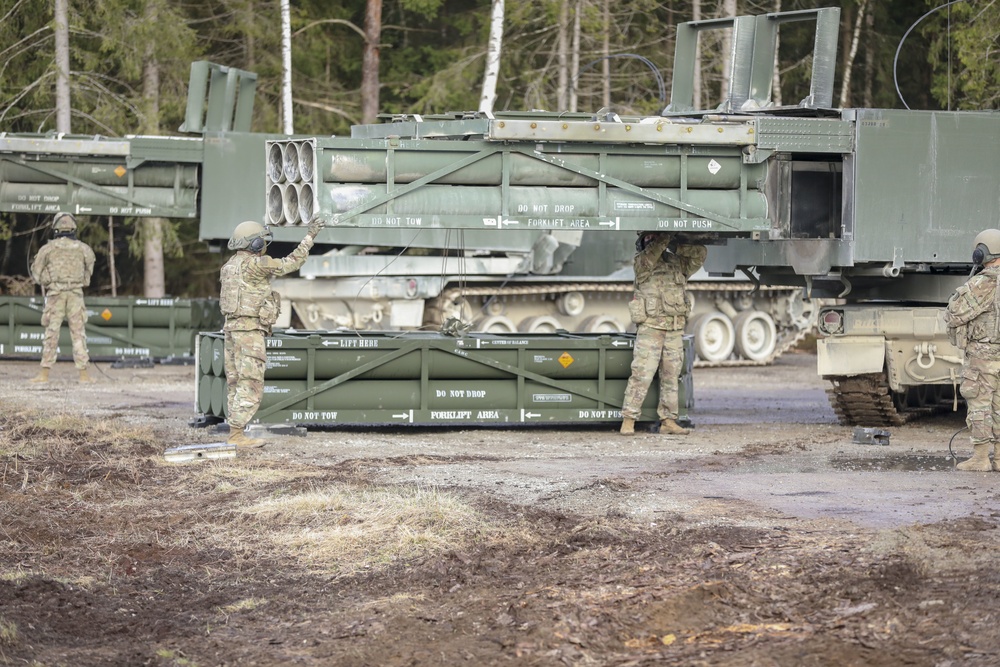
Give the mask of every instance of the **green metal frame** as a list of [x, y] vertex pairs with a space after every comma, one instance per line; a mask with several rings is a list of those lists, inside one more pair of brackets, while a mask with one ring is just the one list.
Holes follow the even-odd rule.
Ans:
[[840, 8], [835, 7], [688, 22], [678, 25], [670, 103], [664, 113], [687, 113], [700, 110], [694, 99], [694, 69], [700, 66], [697, 57], [698, 36], [701, 32], [709, 30], [732, 29], [733, 50], [729, 56], [732, 69], [727, 98], [716, 111], [731, 113], [759, 110], [771, 106], [771, 92], [779, 26], [785, 22], [816, 21], [810, 94], [797, 105], [804, 108], [830, 108], [832, 104], [838, 40]]

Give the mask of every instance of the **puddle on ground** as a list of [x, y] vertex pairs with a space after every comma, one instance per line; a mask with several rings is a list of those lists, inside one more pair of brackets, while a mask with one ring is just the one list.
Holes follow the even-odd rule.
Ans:
[[840, 470], [864, 472], [899, 471], [905, 472], [920, 471], [948, 471], [954, 469], [957, 461], [948, 455], [896, 454], [888, 454], [881, 456], [855, 457], [834, 457], [830, 459], [830, 465], [835, 469]]

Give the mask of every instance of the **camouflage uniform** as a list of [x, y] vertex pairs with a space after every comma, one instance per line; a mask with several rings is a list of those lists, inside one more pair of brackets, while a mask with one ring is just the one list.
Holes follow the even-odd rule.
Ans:
[[59, 336], [63, 318], [68, 321], [72, 344], [74, 362], [77, 369], [85, 370], [89, 362], [85, 328], [87, 318], [82, 288], [89, 285], [95, 262], [95, 254], [86, 243], [72, 238], [59, 237], [51, 240], [40, 250], [32, 263], [30, 273], [35, 282], [41, 284], [45, 291], [45, 302], [41, 322], [45, 329], [41, 368], [52, 369], [57, 357]]
[[683, 367], [683, 333], [689, 308], [685, 290], [687, 280], [704, 262], [708, 250], [704, 246], [672, 243], [672, 234], [660, 233], [635, 255], [634, 261], [635, 281], [634, 295], [629, 307], [633, 322], [638, 325], [630, 377], [625, 392], [622, 414], [626, 419], [638, 419], [649, 387], [655, 374], [659, 372], [659, 400], [657, 410], [660, 420], [676, 420], [678, 413], [678, 379]]
[[[953, 344], [964, 350], [965, 356], [960, 390], [967, 403], [967, 422], [974, 451], [977, 445], [986, 445], [987, 456], [990, 448], [1000, 455], [1000, 426], [995, 415], [1000, 414], [1000, 266], [995, 265], [987, 267], [956, 290], [950, 299], [945, 316], [949, 338]], [[983, 469], [989, 469], [987, 460]], [[973, 467], [965, 467], [964, 469], [980, 469]]]
[[222, 268], [220, 306], [225, 316], [225, 355], [224, 362], [227, 385], [228, 422], [232, 430], [242, 430], [257, 411], [263, 394], [266, 353], [265, 337], [270, 334], [280, 310], [280, 296], [269, 287], [273, 277], [287, 274], [301, 268], [313, 244], [313, 236], [307, 235], [291, 254], [281, 260], [247, 250], [239, 250]]

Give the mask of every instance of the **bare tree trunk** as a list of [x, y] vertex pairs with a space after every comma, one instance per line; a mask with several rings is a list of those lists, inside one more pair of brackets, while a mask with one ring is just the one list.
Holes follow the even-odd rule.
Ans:
[[69, 76], [70, 69], [69, 56], [68, 0], [55, 0], [54, 13], [55, 41], [56, 84], [55, 88], [56, 108], [56, 131], [62, 133], [71, 133], [71, 106]]
[[143, 218], [144, 267], [144, 295], [149, 298], [160, 298], [165, 296], [165, 280], [163, 244], [163, 228], [168, 222], [162, 218]]
[[292, 86], [292, 59], [289, 0], [281, 0], [280, 4], [281, 22], [282, 81], [282, 106], [281, 111], [283, 130], [285, 134], [294, 134]]
[[558, 72], [557, 111], [563, 111], [568, 109], [568, 99], [569, 77], [568, 71], [569, 53], [569, 0], [561, 0], [559, 8], [559, 15], [557, 49]]
[[[162, 218], [145, 218], [142, 222], [142, 234], [144, 249], [144, 295], [150, 298], [160, 298], [165, 296], [165, 269], [163, 241], [164, 229], [170, 222]], [[143, 68], [143, 130], [147, 135], [159, 135], [159, 65], [153, 42], [148, 42], [145, 48]], [[153, 26], [158, 20], [158, 11], [156, 3], [147, 3], [144, 19]]]
[[[257, 71], [255, 41], [255, 37], [252, 31], [245, 30], [244, 45], [245, 67], [251, 71]], [[252, 25], [255, 19], [254, 7], [251, 3], [247, 3], [245, 10], [246, 20], [246, 25]]]
[[572, 38], [571, 57], [569, 109], [572, 113], [578, 111], [578, 92], [579, 80], [578, 82], [580, 64], [581, 14], [580, 0], [575, 0], [574, 5], [573, 30]]
[[114, 235], [114, 220], [113, 216], [109, 216], [108, 221], [108, 247], [109, 269], [111, 289], [111, 297], [117, 297], [117, 280], [115, 258]]
[[[702, 109], [702, 85], [701, 40], [697, 39], [695, 51], [695, 63], [693, 77], [693, 104], [696, 109]], [[692, 5], [692, 20], [696, 21], [701, 20], [701, 0], [693, 0]]]
[[[780, 51], [780, 30], [775, 37], [775, 55], [773, 75], [771, 101], [776, 106], [782, 106], [782, 100], [780, 74], [780, 58], [777, 56]], [[776, 13], [781, 12], [782, 4], [782, 0], [775, 0], [774, 9]]]
[[611, 27], [610, 10], [610, 0], [604, 0], [603, 7], [603, 35], [602, 54], [604, 58], [602, 62], [602, 81], [603, 85], [602, 106], [608, 109], [611, 105], [610, 59], [610, 31]]
[[875, 74], [875, 49], [873, 44], [874, 28], [874, 16], [875, 12], [866, 12], [866, 22], [867, 44], [865, 52], [865, 79], [863, 99], [863, 106], [870, 109], [873, 105], [873, 89]]
[[[721, 100], [724, 101], [728, 100], [729, 94], [729, 88], [732, 76], [731, 65], [731, 53], [733, 46], [732, 31], [725, 31], [722, 44], [722, 70], [721, 93]], [[728, 18], [737, 16], [736, 0], [723, 0], [722, 7], [723, 16]]]
[[362, 122], [367, 124], [376, 122], [379, 107], [380, 81], [379, 75], [380, 63], [380, 46], [382, 7], [382, 0], [367, 0], [364, 29], [366, 38], [362, 64], [361, 105]]
[[858, 13], [856, 17], [849, 54], [844, 65], [844, 70], [842, 87], [839, 105], [842, 108], [846, 108], [850, 99], [850, 87], [853, 64], [859, 45], [860, 37], [868, 0], [861, 0], [858, 7]]
[[479, 112], [492, 112], [496, 96], [496, 91], [499, 74], [501, 56], [504, 18], [504, 0], [493, 0], [492, 7], [490, 27], [486, 57], [486, 64], [482, 90], [479, 106]]

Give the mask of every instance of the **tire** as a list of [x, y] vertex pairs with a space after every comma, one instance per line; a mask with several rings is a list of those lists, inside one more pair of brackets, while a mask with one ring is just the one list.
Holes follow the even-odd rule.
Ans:
[[517, 328], [511, 319], [502, 315], [496, 315], [487, 317], [477, 322], [474, 327], [475, 331], [490, 333], [504, 334], [517, 333]]
[[733, 323], [726, 315], [718, 311], [713, 311], [696, 316], [691, 322], [690, 331], [693, 336], [694, 351], [697, 357], [705, 362], [714, 363], [723, 361], [729, 358], [734, 351], [736, 338]]
[[538, 316], [524, 319], [518, 326], [518, 331], [525, 333], [554, 333], [558, 330], [564, 328], [556, 317], [549, 316]]
[[594, 315], [584, 320], [581, 325], [581, 330], [590, 333], [619, 333], [624, 332], [624, 328], [616, 318], [606, 315]]
[[777, 344], [777, 332], [774, 320], [768, 313], [757, 310], [745, 310], [738, 315], [733, 323], [736, 338], [735, 348], [738, 355], [748, 360], [757, 362], [766, 360], [774, 355]]

